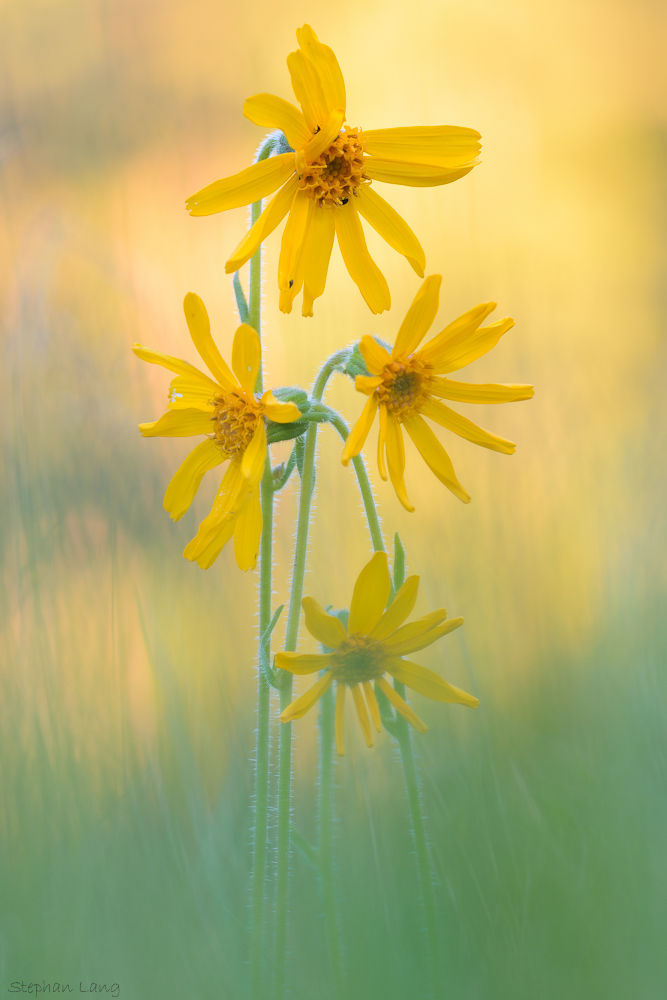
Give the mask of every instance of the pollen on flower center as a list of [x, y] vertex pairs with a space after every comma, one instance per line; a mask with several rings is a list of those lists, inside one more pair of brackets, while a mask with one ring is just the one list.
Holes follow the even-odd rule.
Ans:
[[378, 645], [366, 636], [354, 634], [347, 637], [335, 652], [331, 668], [337, 681], [350, 685], [372, 680], [384, 674], [384, 662], [385, 654]]
[[376, 390], [380, 398], [380, 403], [385, 405], [389, 411], [401, 421], [409, 418], [414, 415], [430, 396], [430, 387], [432, 383], [432, 379], [425, 367], [410, 359], [406, 361], [394, 361], [385, 367], [381, 373], [382, 383]]
[[235, 392], [213, 399], [214, 411], [212, 418], [214, 425], [213, 438], [227, 457], [232, 458], [243, 453], [250, 443], [258, 422], [261, 417], [259, 405], [256, 401], [248, 399]]
[[306, 166], [304, 172], [298, 176], [298, 187], [319, 202], [320, 207], [331, 207], [344, 205], [351, 197], [356, 195], [360, 185], [370, 182], [364, 173], [363, 149], [364, 145], [361, 130], [347, 127], [337, 137], [332, 145], [320, 155], [318, 159]]

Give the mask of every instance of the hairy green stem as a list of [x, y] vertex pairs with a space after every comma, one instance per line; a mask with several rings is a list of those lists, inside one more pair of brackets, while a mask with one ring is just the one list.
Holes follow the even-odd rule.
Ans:
[[[352, 459], [366, 515], [374, 551], [385, 551], [385, 547], [374, 497], [365, 464], [360, 454]], [[350, 432], [346, 422], [335, 411], [331, 411], [329, 421], [339, 433], [343, 441], [347, 440]]]
[[333, 688], [330, 687], [321, 698], [319, 719], [320, 737], [319, 770], [318, 849], [320, 878], [332, 973], [336, 994], [336, 1000], [342, 1000], [345, 994], [345, 988], [342, 959], [341, 934], [337, 910], [334, 880], [333, 849], [333, 832], [334, 812], [333, 797], [334, 775], [334, 743], [335, 709]]
[[[251, 993], [253, 1000], [261, 1000], [264, 945], [264, 921], [269, 795], [270, 719], [270, 686], [262, 669], [262, 660], [265, 651], [260, 648], [258, 654], [257, 724], [255, 770], [255, 815], [251, 885], [251, 938], [250, 951]], [[263, 520], [259, 559], [259, 629], [260, 645], [271, 620], [273, 518], [273, 479], [268, 448], [265, 467], [260, 487], [260, 501]], [[261, 246], [251, 258], [250, 267], [248, 305], [248, 321], [261, 337]], [[269, 135], [259, 148], [256, 160], [260, 161], [269, 156], [274, 146], [274, 139]], [[257, 220], [263, 208], [260, 199], [251, 206], [251, 226]], [[260, 365], [255, 386], [255, 393], [263, 392], [263, 364]]]
[[[278, 790], [278, 824], [276, 890], [276, 921], [274, 975], [274, 1000], [282, 1000], [285, 988], [286, 949], [288, 911], [288, 889], [290, 854], [292, 725], [284, 722], [280, 728]], [[318, 423], [311, 423], [306, 432], [292, 576], [289, 608], [285, 640], [285, 651], [296, 651], [305, 573], [311, 505], [315, 481], [315, 452]], [[280, 690], [280, 707], [281, 713], [292, 701], [292, 674], [285, 671]]]

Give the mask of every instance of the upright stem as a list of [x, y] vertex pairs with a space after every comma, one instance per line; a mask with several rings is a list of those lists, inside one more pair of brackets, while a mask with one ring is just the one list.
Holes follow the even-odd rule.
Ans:
[[[269, 798], [270, 718], [270, 687], [260, 664], [258, 668], [257, 721], [255, 782], [255, 817], [251, 907], [251, 994], [254, 1000], [263, 998], [262, 979], [264, 947], [264, 917]], [[272, 474], [270, 458], [268, 452], [260, 488], [260, 499], [263, 522], [260, 550], [259, 603], [259, 624], [260, 642], [271, 620], [273, 508]], [[265, 652], [260, 648], [259, 657]]]
[[[263, 993], [262, 989], [264, 917], [269, 796], [270, 722], [270, 688], [260, 664], [264, 650], [258, 650], [257, 726], [255, 768], [255, 815], [251, 885], [251, 942], [250, 946], [251, 994], [254, 1000], [261, 1000]], [[260, 644], [271, 619], [273, 516], [273, 494], [270, 456], [267, 449], [265, 467], [260, 487], [260, 501], [263, 524], [260, 544], [259, 595], [259, 630]], [[250, 265], [248, 307], [248, 321], [261, 337], [261, 246], [251, 258]], [[256, 159], [261, 160], [269, 156], [275, 142], [270, 135], [260, 146]], [[257, 220], [262, 210], [261, 200], [251, 204], [251, 226]], [[256, 394], [263, 392], [263, 364], [260, 364], [255, 387]]]
[[[431, 977], [436, 997], [440, 997], [442, 988], [439, 949], [434, 892], [421, 797], [421, 792], [417, 772], [411, 733], [409, 725], [405, 719], [397, 713], [396, 732], [404, 773], [417, 861], [420, 886], [426, 923]], [[403, 684], [394, 679], [394, 687], [399, 695], [406, 700], [406, 690]]]
[[[286, 946], [288, 911], [288, 889], [290, 852], [292, 723], [283, 723], [280, 727], [278, 793], [278, 822], [276, 896], [276, 923], [274, 977], [274, 1000], [282, 1000], [285, 988]], [[306, 431], [303, 466], [289, 607], [285, 641], [285, 651], [296, 651], [298, 631], [305, 572], [310, 514], [315, 478], [315, 454], [317, 423], [311, 423]], [[292, 674], [285, 671], [280, 690], [280, 707], [281, 713], [292, 701]]]
[[345, 990], [342, 961], [341, 937], [335, 896], [333, 858], [333, 830], [334, 810], [333, 805], [334, 739], [335, 709], [333, 688], [329, 688], [321, 698], [319, 719], [320, 735], [319, 776], [319, 842], [318, 846], [319, 868], [331, 965], [337, 1000], [342, 1000]]

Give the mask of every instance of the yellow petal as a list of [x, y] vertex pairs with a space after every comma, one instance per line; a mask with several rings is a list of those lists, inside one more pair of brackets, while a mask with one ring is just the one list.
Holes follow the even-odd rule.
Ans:
[[[460, 627], [463, 623], [463, 618], [451, 619], [436, 627], [427, 629], [416, 635], [416, 630], [410, 637], [409, 632], [410, 626], [404, 626], [406, 633], [401, 630], [402, 638], [397, 635], [389, 637], [383, 644], [384, 648], [393, 656], [401, 656], [418, 651], [431, 645], [439, 639]], [[418, 623], [409, 623], [413, 625]]]
[[291, 103], [279, 97], [270, 94], [262, 93], [248, 98], [243, 105], [243, 115], [256, 125], [272, 129], [279, 129], [284, 133], [290, 145], [295, 150], [307, 145], [311, 138], [311, 132], [308, 127], [303, 113]]
[[407, 495], [404, 480], [405, 459], [404, 446], [401, 428], [397, 420], [392, 414], [388, 414], [386, 429], [386, 451], [389, 476], [399, 499], [404, 508], [410, 512], [415, 510]]
[[427, 164], [450, 168], [466, 165], [478, 156], [481, 148], [479, 141], [481, 135], [476, 131], [465, 127], [447, 126], [413, 126], [376, 130], [363, 130], [365, 152], [372, 156], [385, 160], [395, 160]]
[[282, 713], [280, 717], [281, 722], [286, 723], [303, 717], [314, 705], [330, 686], [333, 680], [333, 674], [328, 670], [315, 684], [302, 695], [289, 705]]
[[379, 419], [378, 448], [377, 457], [379, 474], [384, 481], [388, 480], [385, 457], [387, 426], [387, 408], [383, 403], [379, 408]]
[[184, 437], [210, 433], [212, 429], [211, 414], [199, 409], [169, 410], [156, 421], [140, 424], [139, 429], [143, 437], [163, 436], [176, 437]]
[[324, 292], [335, 232], [333, 212], [322, 208], [316, 205], [311, 212], [307, 237], [307, 247], [305, 253], [303, 265], [303, 301], [302, 316], [313, 316], [313, 301]]
[[267, 390], [263, 395], [261, 400], [263, 411], [267, 418], [278, 423], [290, 423], [298, 420], [302, 413], [294, 402], [280, 402], [273, 394], [271, 390]]
[[310, 597], [306, 597], [301, 601], [305, 616], [305, 624], [310, 634], [326, 647], [333, 649], [338, 648], [347, 637], [346, 629], [338, 618], [326, 613], [318, 602]]
[[217, 525], [231, 514], [238, 513], [247, 492], [247, 483], [243, 476], [241, 469], [241, 461], [237, 458], [230, 462], [217, 493], [210, 512], [200, 526], [200, 531], [204, 528], [204, 533]]
[[263, 473], [267, 453], [266, 430], [264, 419], [260, 417], [249, 445], [244, 451], [241, 466], [243, 475], [248, 482], [248, 488], [254, 488], [258, 485]]
[[336, 234], [343, 259], [350, 275], [358, 287], [371, 312], [377, 314], [390, 308], [391, 300], [388, 286], [386, 280], [369, 254], [360, 220], [354, 202], [350, 201], [346, 206], [333, 208]]
[[242, 571], [254, 569], [258, 555], [263, 523], [259, 493], [256, 489], [246, 501], [235, 518], [234, 529], [234, 547], [237, 564]]
[[482, 322], [496, 307], [495, 302], [483, 303], [459, 317], [421, 348], [418, 354], [420, 360], [441, 374], [461, 368], [490, 350], [498, 341], [502, 335], [514, 325], [510, 318], [506, 318], [485, 328], [479, 329]]
[[250, 204], [272, 194], [294, 173], [295, 154], [290, 152], [269, 157], [229, 177], [220, 179], [197, 192], [186, 200], [186, 207], [192, 216], [205, 216]]
[[299, 675], [304, 675], [313, 673], [330, 666], [333, 659], [332, 654], [300, 654], [293, 652], [280, 652], [276, 654], [276, 666], [280, 669]]
[[439, 308], [439, 295], [442, 279], [440, 275], [430, 275], [424, 282], [417, 293], [400, 327], [392, 353], [394, 357], [406, 357], [414, 352], [423, 338], [431, 327]]
[[234, 337], [232, 351], [232, 368], [241, 387], [248, 395], [253, 396], [256, 382], [261, 362], [261, 345], [259, 336], [252, 326], [244, 323], [237, 328]]
[[479, 699], [459, 689], [445, 681], [432, 671], [410, 661], [395, 659], [386, 661], [386, 669], [395, 679], [421, 694], [440, 702], [461, 704], [474, 708], [479, 706]]
[[359, 344], [360, 351], [368, 369], [372, 374], [376, 376], [380, 375], [384, 368], [392, 363], [392, 357], [383, 346], [379, 344], [375, 338], [369, 335], [364, 335]]
[[425, 723], [421, 720], [407, 703], [395, 690], [387, 681], [383, 676], [377, 679], [378, 685], [391, 703], [396, 709], [415, 729], [422, 734], [426, 733], [428, 728]]
[[430, 399], [425, 402], [421, 408], [423, 414], [454, 433], [482, 447], [506, 454], [513, 454], [516, 449], [515, 443], [491, 433], [458, 413], [440, 401]]
[[452, 463], [446, 451], [432, 430], [420, 415], [416, 415], [404, 422], [405, 428], [415, 444], [425, 462], [437, 478], [464, 503], [470, 503], [470, 496], [457, 479]]
[[435, 378], [429, 390], [431, 394], [454, 401], [467, 403], [482, 404], [495, 404], [526, 400], [532, 398], [534, 394], [534, 386], [526, 384], [497, 384], [493, 383], [479, 384], [458, 382], [447, 378]]
[[209, 385], [215, 394], [219, 388], [215, 382], [192, 365], [187, 362], [143, 346], [138, 343], [134, 343], [132, 347], [133, 352], [141, 359], [151, 363], [157, 364], [162, 366], [173, 372], [189, 377], [196, 378]]
[[236, 271], [252, 257], [261, 244], [275, 229], [283, 219], [291, 207], [298, 184], [296, 173], [279, 189], [228, 260], [225, 265], [227, 275]]
[[355, 379], [355, 386], [356, 390], [368, 396], [374, 393], [375, 389], [383, 382], [382, 378], [375, 376], [366, 376], [358, 375]]
[[180, 519], [190, 506], [199, 488], [204, 474], [223, 462], [224, 458], [220, 449], [215, 442], [209, 438], [197, 445], [180, 466], [167, 487], [164, 499], [164, 509], [169, 512], [172, 519], [176, 521]]
[[414, 621], [397, 628], [382, 641], [382, 649], [394, 655], [400, 655], [395, 652], [396, 648], [407, 642], [412, 642], [428, 633], [446, 619], [446, 608], [439, 608]]
[[373, 741], [370, 721], [362, 690], [359, 684], [351, 685], [352, 694], [359, 720], [367, 747], [371, 749], [374, 745]]
[[379, 707], [372, 684], [368, 681], [363, 682], [363, 687], [371, 717], [375, 726], [377, 732], [381, 732], [382, 728]]
[[386, 159], [374, 156], [365, 163], [365, 175], [371, 179], [383, 182], [407, 186], [422, 187], [441, 186], [460, 179], [472, 170], [476, 163], [460, 168], [450, 168], [419, 163]]
[[328, 108], [321, 81], [314, 63], [299, 49], [287, 55], [287, 64], [290, 74], [293, 91], [303, 111], [308, 128], [314, 133], [326, 123], [330, 112]]
[[343, 465], [348, 465], [349, 461], [358, 454], [362, 449], [371, 427], [379, 404], [379, 397], [374, 393], [368, 400], [359, 418], [350, 433], [345, 443], [342, 455], [342, 461]]
[[405, 256], [413, 269], [420, 277], [424, 278], [425, 258], [424, 251], [416, 236], [402, 217], [370, 186], [365, 185], [360, 188], [356, 204], [358, 211], [366, 220], [392, 248]]
[[333, 50], [328, 46], [321, 43], [310, 25], [306, 24], [296, 31], [298, 42], [306, 57], [310, 60], [314, 67], [321, 85], [325, 107], [330, 111], [337, 107], [346, 108], [346, 95], [343, 75]]
[[379, 641], [384, 639], [401, 626], [413, 610], [417, 596], [419, 584], [419, 577], [414, 575], [407, 578], [397, 593], [393, 602], [384, 613], [371, 633], [370, 638]]
[[350, 607], [350, 611], [348, 623], [348, 634], [354, 634], [369, 635], [379, 620], [386, 606], [391, 587], [391, 583], [387, 563], [387, 556], [385, 552], [376, 552], [360, 573], [355, 585]]
[[229, 391], [237, 388], [237, 383], [215, 344], [211, 335], [209, 318], [203, 302], [199, 296], [193, 293], [187, 293], [184, 299], [183, 307], [191, 338], [202, 359], [221, 386]]
[[312, 163], [319, 158], [324, 151], [333, 143], [340, 133], [345, 117], [345, 110], [342, 108], [335, 108], [331, 113], [325, 125], [312, 137], [307, 145], [302, 151], [306, 163]]
[[208, 528], [203, 530], [201, 525], [197, 534], [186, 547], [183, 552], [183, 556], [191, 561], [197, 562], [200, 567], [205, 570], [211, 567], [224, 547], [231, 538], [234, 531], [235, 515], [230, 514], [223, 520]]
[[298, 254], [303, 244], [310, 212], [314, 202], [305, 192], [297, 189], [282, 237], [279, 261], [278, 278], [279, 288], [287, 292], [293, 287], [295, 280], [295, 270]]
[[343, 737], [344, 731], [344, 713], [345, 707], [346, 685], [338, 682], [336, 694], [335, 727], [335, 734], [336, 750], [339, 756], [344, 756], [344, 741]]
[[168, 409], [187, 409], [194, 408], [211, 412], [213, 408], [212, 400], [220, 393], [220, 386], [216, 387], [216, 391], [212, 392], [212, 384], [210, 379], [198, 376], [183, 375], [174, 377], [170, 384]]

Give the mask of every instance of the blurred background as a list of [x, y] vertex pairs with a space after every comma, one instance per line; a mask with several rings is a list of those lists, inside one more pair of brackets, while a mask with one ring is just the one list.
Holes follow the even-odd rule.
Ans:
[[[419, 658], [481, 699], [477, 712], [413, 698], [431, 729], [416, 741], [431, 846], [448, 996], [460, 1000], [659, 1000], [666, 980], [665, 617], [665, 165], [667, 154], [663, 54], [667, 15], [657, 0], [413, 0], [317, 7], [301, 2], [228, 4], [202, 0], [1, 0], [0, 5], [0, 294], [2, 302], [1, 659], [0, 737], [3, 929], [0, 938], [0, 982], [113, 982], [131, 1000], [246, 997], [256, 630], [255, 574], [241, 575], [228, 548], [208, 573], [180, 556], [218, 485], [211, 474], [190, 513], [175, 526], [162, 509], [163, 490], [192, 442], [141, 439], [135, 426], [162, 413], [170, 376], [131, 355], [134, 339], [196, 362], [181, 309], [187, 290], [202, 295], [225, 357], [238, 321], [224, 261], [247, 227], [246, 209], [194, 220], [183, 209], [187, 194], [250, 163], [263, 133], [240, 113], [245, 97], [264, 90], [292, 99], [285, 59], [304, 20], [335, 50], [347, 81], [348, 123], [368, 128], [443, 123], [475, 127], [483, 136], [483, 164], [458, 183], [435, 190], [377, 186], [421, 237], [429, 271], [444, 274], [439, 327], [480, 301], [492, 299], [517, 325], [464, 379], [535, 383], [535, 400], [507, 406], [458, 408], [519, 445], [511, 459], [441, 434], [473, 502], [466, 508], [432, 477], [409, 447], [407, 479], [418, 513], [407, 514], [370, 466], [387, 536], [399, 531], [422, 585], [418, 614], [443, 604], [466, 625]], [[347, 756], [336, 765], [339, 884], [349, 999], [427, 997], [422, 921], [400, 764], [386, 732], [370, 753], [348, 723]], [[406, 262], [371, 232], [368, 246], [390, 282], [392, 310], [372, 317], [334, 250], [327, 288], [311, 319], [277, 312], [277, 234], [264, 259], [264, 327], [269, 385], [310, 384], [323, 357], [367, 332], [391, 340], [420, 283]], [[344, 605], [370, 547], [351, 470], [343, 470], [333, 430], [320, 432], [318, 501], [305, 591], [325, 604]], [[288, 970], [292, 998], [333, 1000], [320, 893], [313, 867], [294, 852]], [[306, 837], [314, 837], [316, 713], [295, 726], [295, 823]], [[294, 482], [279, 501], [274, 604], [285, 601], [295, 513]], [[349, 381], [336, 375], [327, 399], [352, 421], [363, 403]]]

